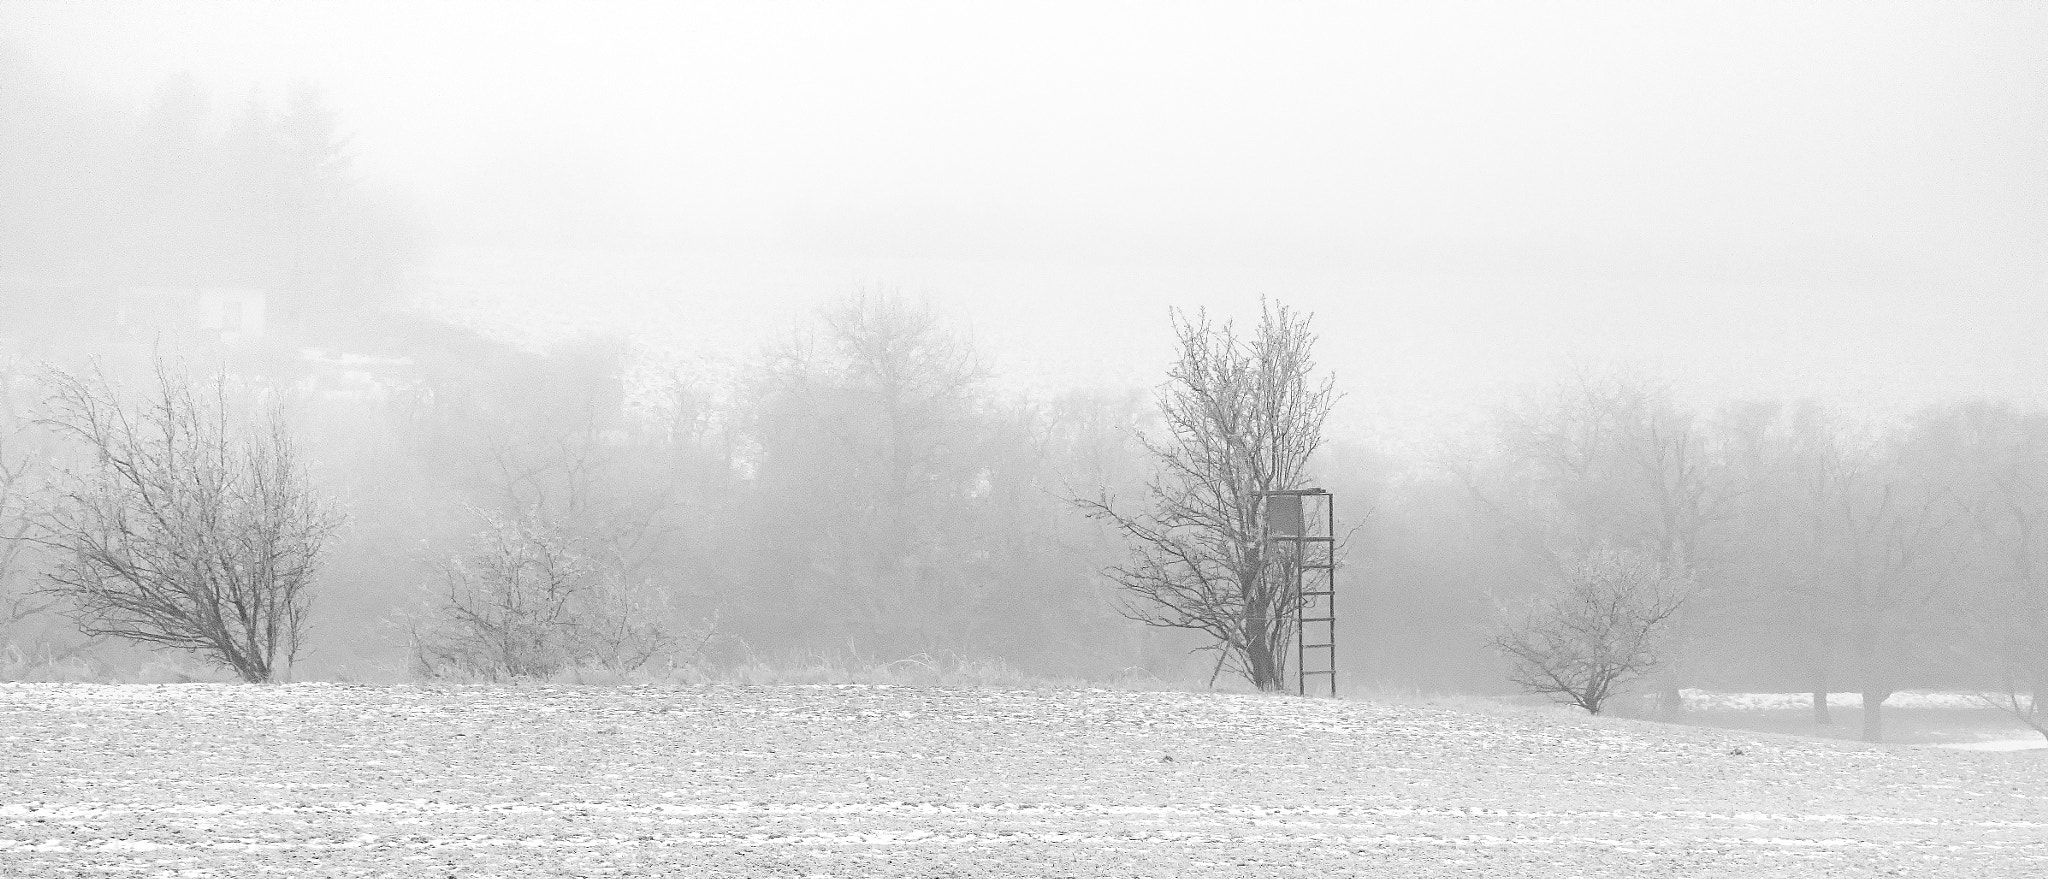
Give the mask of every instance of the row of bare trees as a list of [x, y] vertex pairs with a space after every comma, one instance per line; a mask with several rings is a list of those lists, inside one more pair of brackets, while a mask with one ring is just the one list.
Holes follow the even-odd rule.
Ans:
[[366, 584], [337, 597], [334, 616], [363, 664], [388, 662], [387, 628], [371, 623], [404, 606], [398, 629], [414, 671], [492, 677], [532, 674], [576, 664], [608, 665], [594, 618], [620, 618], [605, 609], [641, 605], [648, 628], [626, 640], [667, 645], [653, 659], [731, 663], [887, 662], [913, 656], [999, 659], [1043, 674], [1106, 675], [1180, 652], [1159, 650], [1118, 614], [1098, 575], [1115, 548], [1070, 506], [1074, 486], [1131, 483], [1139, 470], [1130, 437], [1144, 413], [1135, 396], [1072, 394], [1030, 400], [993, 389], [967, 337], [923, 305], [898, 296], [865, 293], [834, 303], [730, 373], [635, 367], [623, 346], [592, 345], [535, 356], [488, 350], [467, 357], [423, 358], [420, 381], [435, 392], [396, 391], [390, 401], [321, 422], [327, 452], [358, 521], [335, 555], [341, 575]]
[[[7, 526], [28, 529], [5, 543], [10, 609], [68, 612], [84, 632], [195, 653], [254, 681], [282, 676], [315, 633], [323, 668], [410, 668], [414, 673], [490, 678], [544, 676], [582, 665], [623, 673], [661, 659], [886, 661], [914, 655], [998, 658], [1045, 673], [1099, 676], [1168, 656], [1118, 615], [1098, 573], [1116, 549], [1070, 506], [1075, 487], [1132, 482], [1139, 473], [1130, 437], [1144, 413], [1135, 396], [1073, 394], [1031, 401], [992, 391], [967, 339], [923, 306], [896, 296], [861, 295], [834, 305], [737, 374], [629, 374], [625, 349], [603, 342], [532, 355], [431, 328], [414, 366], [374, 396], [327, 398], [291, 382], [244, 383], [233, 370], [195, 376], [164, 362], [140, 385], [123, 371], [49, 370], [24, 382], [24, 416], [10, 423], [61, 454], [23, 456], [9, 439]], [[349, 528], [339, 530], [334, 498], [347, 498]]]
[[[1247, 332], [1197, 315], [1173, 320], [1180, 354], [1159, 389], [1155, 417], [1137, 396], [1077, 394], [1023, 401], [994, 392], [967, 339], [919, 304], [874, 294], [842, 301], [735, 375], [625, 376], [623, 349], [599, 345], [542, 356], [497, 352], [430, 359], [380, 401], [300, 406], [292, 415], [318, 446], [306, 452], [264, 387], [160, 368], [133, 394], [102, 374], [50, 372], [33, 385], [11, 380], [0, 457], [0, 604], [10, 626], [68, 609], [86, 633], [198, 651], [250, 680], [277, 677], [311, 631], [325, 631], [332, 653], [466, 677], [537, 676], [585, 665], [625, 673], [661, 658], [997, 656], [1038, 672], [1090, 675], [1161, 662], [1192, 646], [1260, 688], [1284, 687], [1299, 595], [1265, 538], [1263, 493], [1352, 479], [1320, 443], [1336, 388], [1316, 372], [1309, 319], [1274, 303]], [[1945, 407], [1891, 425], [1858, 425], [1813, 406], [1746, 405], [1704, 413], [1641, 381], [1583, 376], [1505, 413], [1485, 443], [1442, 461], [1479, 532], [1398, 527], [1432, 502], [1417, 475], [1375, 512], [1372, 556], [1348, 580], [1371, 595], [1367, 619], [1410, 619], [1429, 589], [1389, 589], [1402, 556], [1437, 538], [1495, 594], [1487, 607], [1430, 611], [1440, 634], [1496, 616], [1495, 645], [1516, 681], [1595, 711], [1621, 693], [1655, 690], [1674, 711], [1680, 688], [1724, 679], [1799, 681], [1824, 722], [1830, 689], [1863, 692], [1865, 735], [1881, 738], [1884, 699], [1905, 686], [1991, 686], [2007, 711], [2042, 725], [2036, 691], [2048, 683], [2048, 417], [1992, 403]], [[345, 588], [310, 603], [321, 571]], [[340, 531], [335, 496], [347, 497], [352, 527]]]
[[1149, 662], [1148, 641], [1120, 616], [1099, 572], [1120, 550], [1070, 507], [1082, 486], [1133, 485], [1143, 472], [1133, 437], [1145, 413], [1135, 395], [1074, 393], [1033, 399], [999, 392], [968, 337], [922, 304], [893, 295], [864, 294], [829, 306], [803, 331], [768, 346], [760, 363], [742, 378], [733, 404], [744, 449], [726, 536], [735, 549], [724, 606], [727, 631], [756, 648], [771, 644], [800, 654], [845, 653], [888, 660], [920, 654], [1000, 658], [1037, 672], [1098, 676]]
[[[1946, 682], [1997, 685], [2006, 708], [2038, 728], [2043, 719], [2031, 695], [2048, 682], [2042, 661], [2048, 591], [2038, 568], [2044, 546], [2041, 525], [2048, 501], [2048, 418], [2004, 405], [1977, 403], [1933, 409], [1896, 424], [1857, 423], [1813, 405], [1742, 405], [1702, 414], [1642, 380], [1582, 375], [1502, 416], [1491, 447], [1460, 455], [1450, 467], [1504, 542], [1520, 547], [1532, 580], [1555, 584], [1535, 597], [1539, 603], [1594, 590], [1618, 599], [1617, 578], [1587, 573], [1621, 555], [1660, 573], [1639, 578], [1669, 595], [1638, 606], [1639, 623], [1621, 630], [1654, 635], [1656, 662], [1633, 663], [1624, 677], [1672, 696], [1683, 682], [1721, 675], [1739, 649], [1760, 650], [1804, 678], [1818, 722], [1831, 722], [1825, 695], [1841, 680], [1863, 696], [1863, 736], [1882, 739], [1882, 703], [1898, 689]], [[1532, 680], [1571, 665], [1572, 649], [1529, 650], [1532, 638], [1557, 636], [1568, 613], [1536, 626], [1510, 597], [1510, 620], [1494, 643], [1509, 655], [1524, 685], [1597, 710], [1607, 691], [1584, 662], [1569, 686]]]

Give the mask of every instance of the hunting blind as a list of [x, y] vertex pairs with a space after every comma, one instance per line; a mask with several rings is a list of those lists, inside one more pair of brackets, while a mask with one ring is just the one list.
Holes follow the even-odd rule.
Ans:
[[1260, 492], [1265, 500], [1266, 538], [1271, 545], [1291, 547], [1280, 576], [1287, 578], [1286, 587], [1294, 599], [1290, 604], [1296, 622], [1297, 686], [1299, 694], [1306, 696], [1310, 677], [1325, 677], [1328, 687], [1318, 687], [1318, 692], [1336, 697], [1334, 574], [1335, 564], [1334, 495], [1320, 488]]

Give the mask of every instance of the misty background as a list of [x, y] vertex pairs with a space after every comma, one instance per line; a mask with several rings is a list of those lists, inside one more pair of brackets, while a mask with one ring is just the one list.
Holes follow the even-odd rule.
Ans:
[[[1138, 484], [1148, 464], [1133, 444], [1170, 357], [1169, 306], [1246, 320], [1268, 296], [1315, 315], [1319, 359], [1344, 392], [1317, 472], [1361, 531], [1351, 550], [1339, 661], [1349, 674], [1396, 685], [1497, 690], [1503, 683], [1483, 644], [1493, 599], [1542, 576], [1525, 534], [1568, 543], [1634, 540], [1628, 475], [1608, 472], [1605, 506], [1540, 474], [1542, 424], [1681, 412], [1734, 496], [1799, 485], [1793, 453], [1744, 469], [1738, 436], [1820, 437], [1812, 411], [1873, 437], [1927, 426], [1973, 400], [2026, 426], [2048, 396], [2048, 10], [2028, 4], [1302, 5], [1047, 4], [996, 10], [946, 5], [685, 4], [661, 9], [514, 4], [15, 4], [0, 5], [0, 339], [11, 362], [9, 418], [31, 412], [27, 365], [102, 356], [132, 368], [162, 344], [298, 390], [308, 440], [353, 517], [326, 576], [306, 675], [394, 676], [406, 671], [402, 616], [431, 594], [434, 566], [476, 530], [473, 511], [559, 503], [577, 521], [632, 522], [662, 539], [636, 545], [633, 570], [664, 586], [679, 619], [716, 620], [730, 655], [981, 655], [1050, 675], [1189, 674], [1188, 642], [1123, 621], [1099, 573], [1120, 551], [1063, 498]], [[1690, 674], [1763, 689], [1805, 686], [1815, 637], [1766, 638], [1791, 612], [1767, 605], [1767, 513], [1750, 510], [1714, 537], [1729, 598]], [[940, 357], [920, 421], [883, 443], [924, 457], [880, 464], [853, 315], [889, 318]], [[1972, 674], [1942, 635], [1900, 673], [1930, 686]], [[15, 621], [9, 642], [59, 652], [77, 643], [49, 614]], [[921, 487], [889, 495], [889, 466]], [[1945, 460], [1991, 460], [1958, 440]]]

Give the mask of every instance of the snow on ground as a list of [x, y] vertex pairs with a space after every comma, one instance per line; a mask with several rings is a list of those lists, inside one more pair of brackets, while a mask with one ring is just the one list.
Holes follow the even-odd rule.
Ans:
[[2007, 752], [2048, 748], [2048, 740], [2037, 733], [2018, 738], [1993, 736], [1985, 736], [1975, 741], [1942, 743], [1935, 746], [1963, 750]]
[[[1728, 710], [1743, 711], [1807, 709], [1811, 707], [1811, 693], [1729, 693], [1695, 689], [1680, 690], [1687, 710]], [[1897, 692], [1887, 697], [1882, 704], [1887, 708], [1978, 710], [1986, 708], [1986, 702], [1977, 694], [1948, 692]], [[1862, 701], [1861, 693], [1830, 693], [1826, 700], [1831, 707], [1860, 709]]]
[[643, 876], [656, 875], [919, 876], [2048, 876], [2048, 763], [2035, 755], [1873, 746], [1532, 712], [1477, 714], [1429, 707], [1254, 696], [1064, 690], [1012, 691], [861, 686], [629, 688], [0, 684], [0, 876]]

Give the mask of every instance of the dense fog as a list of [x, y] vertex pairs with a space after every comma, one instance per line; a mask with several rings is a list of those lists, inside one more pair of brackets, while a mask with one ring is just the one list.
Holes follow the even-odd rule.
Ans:
[[1498, 692], [1513, 689], [1490, 639], [1504, 613], [1599, 549], [1628, 549], [1694, 581], [1671, 658], [1646, 685], [1805, 692], [1997, 685], [2048, 671], [2048, 99], [2048, 11], [2023, 4], [1617, 6], [1255, 9], [1196, 16], [1179, 6], [1030, 5], [1003, 14], [946, 6], [190, 5], [6, 3], [0, 12], [0, 676], [210, 674], [120, 638], [86, 636], [50, 585], [66, 557], [35, 529], [55, 486], [97, 458], [49, 422], [54, 377], [104, 375], [122, 393], [147, 393], [165, 370], [241, 400], [279, 403], [315, 483], [346, 520], [326, 545], [293, 678], [389, 681], [453, 672], [466, 661], [442, 636], [454, 597], [528, 551], [598, 585], [589, 625], [611, 624], [635, 674], [763, 666], [989, 663], [1048, 678], [1206, 682], [1217, 662], [1198, 633], [1140, 625], [1112, 576], [1131, 547], [1076, 501], [1144, 502], [1180, 313], [1252, 326], [1270, 301], [1313, 316], [1315, 362], [1340, 394], [1304, 484], [1333, 492], [1343, 545], [1335, 657], [1347, 686]]

